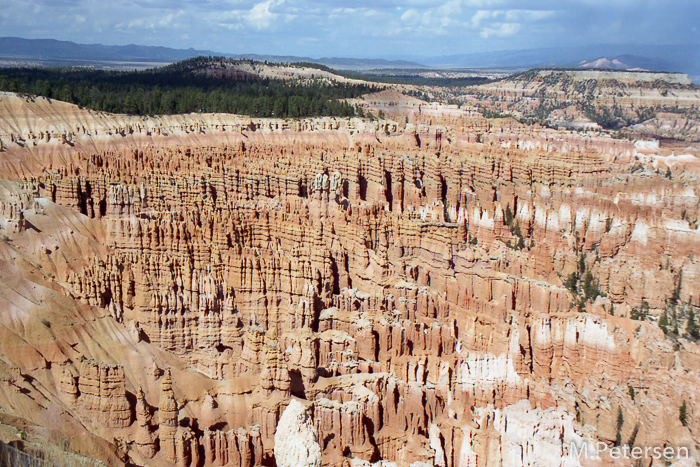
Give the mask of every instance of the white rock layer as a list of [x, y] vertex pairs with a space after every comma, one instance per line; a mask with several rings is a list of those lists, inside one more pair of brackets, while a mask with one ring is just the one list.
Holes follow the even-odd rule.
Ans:
[[311, 419], [304, 405], [296, 400], [292, 400], [283, 413], [278, 423], [274, 438], [275, 442], [274, 451], [277, 467], [321, 467], [322, 455]]

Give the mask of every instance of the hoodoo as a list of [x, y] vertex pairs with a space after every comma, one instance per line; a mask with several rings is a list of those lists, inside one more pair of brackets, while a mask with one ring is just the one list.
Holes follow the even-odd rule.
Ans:
[[[700, 165], [694, 137], [698, 119], [684, 106], [689, 123], [656, 129], [685, 138], [637, 145], [631, 135], [654, 124], [608, 132], [558, 129], [511, 118], [486, 118], [487, 107], [428, 103], [405, 94], [412, 90], [398, 85], [391, 90], [348, 100], [367, 117], [264, 118], [200, 113], [148, 117], [97, 112], [58, 101], [7, 93], [0, 95], [0, 388], [1, 422], [36, 446], [55, 447], [109, 464], [162, 467], [269, 466], [566, 466], [617, 465], [613, 447], [661, 446], [699, 460], [700, 350], [696, 323], [700, 305]], [[568, 105], [581, 81], [588, 87], [591, 105], [602, 105], [620, 87], [620, 112], [632, 112], [633, 85], [626, 76], [609, 77], [594, 91], [595, 74], [534, 73], [467, 89], [493, 112], [507, 100], [521, 110], [546, 95], [533, 91], [541, 82], [557, 80], [559, 104]], [[694, 86], [675, 81], [663, 83], [683, 102], [700, 101]], [[660, 465], [665, 461], [649, 457], [642, 465]]]
[[275, 436], [275, 457], [278, 467], [320, 467], [322, 463], [322, 454], [317, 439], [315, 430], [306, 408], [298, 401], [293, 399], [286, 407], [277, 425]]

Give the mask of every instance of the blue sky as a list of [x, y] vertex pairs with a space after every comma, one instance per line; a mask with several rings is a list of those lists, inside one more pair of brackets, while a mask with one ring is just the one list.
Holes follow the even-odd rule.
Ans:
[[227, 53], [247, 53], [303, 55], [314, 57], [331, 56], [386, 58], [431, 56], [510, 49], [614, 43], [661, 44], [700, 43], [700, 0], [403, 0], [190, 0], [0, 0], [0, 35], [30, 38], [50, 38], [85, 43], [158, 45], [176, 48], [195, 48]]

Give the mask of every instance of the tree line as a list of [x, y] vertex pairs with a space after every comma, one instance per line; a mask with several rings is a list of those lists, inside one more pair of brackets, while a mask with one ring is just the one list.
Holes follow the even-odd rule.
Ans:
[[71, 103], [94, 110], [140, 115], [155, 115], [200, 112], [232, 113], [260, 117], [294, 118], [318, 116], [330, 116], [347, 117], [355, 115], [356, 109], [342, 99], [357, 97], [376, 90], [372, 86], [340, 83], [330, 83], [319, 80], [301, 82], [297, 81], [265, 79], [252, 75], [233, 78], [224, 78], [201, 73], [202, 68], [206, 68], [208, 62], [214, 63], [215, 59], [203, 57], [156, 69], [126, 72], [70, 68], [8, 68], [0, 70], [0, 90], [46, 97]]

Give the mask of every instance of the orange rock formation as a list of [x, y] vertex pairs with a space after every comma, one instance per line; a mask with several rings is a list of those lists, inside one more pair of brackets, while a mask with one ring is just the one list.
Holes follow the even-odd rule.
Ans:
[[[654, 321], [664, 312], [677, 321], [681, 335], [689, 310], [700, 306], [700, 283], [697, 173], [690, 164], [670, 177], [654, 174], [652, 164], [631, 171], [637, 155], [634, 144], [578, 134], [531, 129], [512, 123], [466, 118], [414, 123], [324, 119], [290, 122], [215, 115], [143, 118], [97, 114], [60, 103], [0, 95], [1, 178], [0, 307], [0, 405], [35, 424], [72, 436], [85, 430], [103, 441], [97, 456], [109, 462], [159, 466], [273, 465], [276, 425], [292, 397], [306, 401], [326, 466], [386, 460], [402, 465], [582, 465], [569, 455], [572, 443], [614, 442], [618, 435], [639, 445], [688, 446], [697, 460], [700, 426], [697, 411], [700, 351], [691, 338], [667, 338]], [[603, 293], [588, 302], [582, 285], [573, 293], [565, 285], [572, 274], [583, 280]], [[689, 408], [685, 426], [677, 415], [684, 400]], [[650, 318], [633, 321], [642, 309]], [[625, 422], [615, 426], [619, 410]]]

